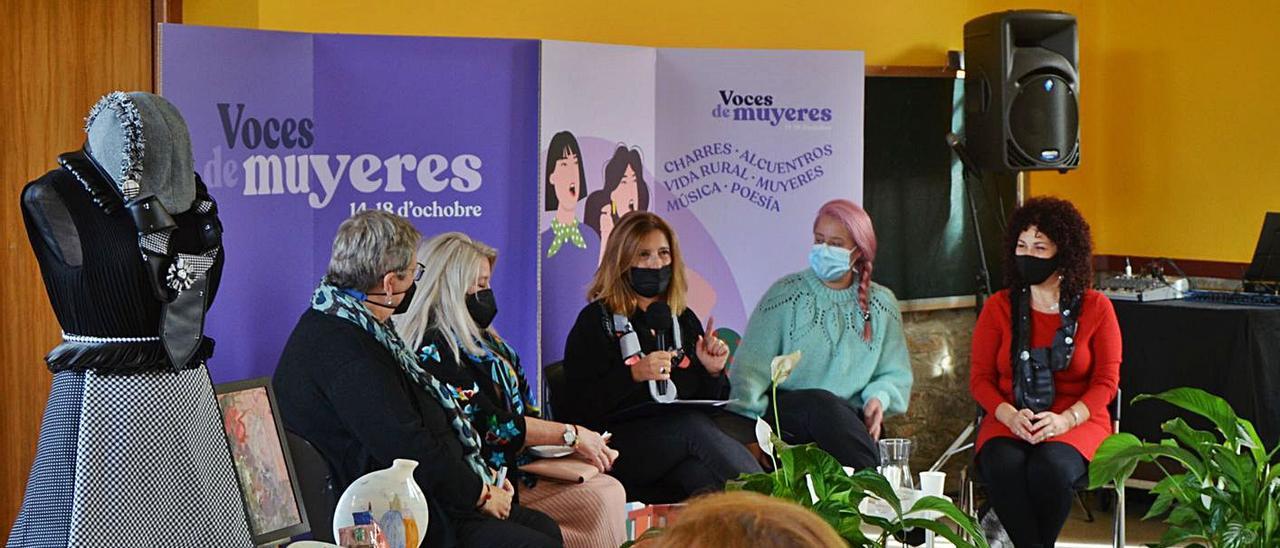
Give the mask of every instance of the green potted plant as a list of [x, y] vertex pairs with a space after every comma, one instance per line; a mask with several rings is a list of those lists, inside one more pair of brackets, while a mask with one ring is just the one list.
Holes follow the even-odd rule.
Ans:
[[1157, 496], [1144, 519], [1162, 517], [1170, 527], [1157, 546], [1185, 545], [1194, 546], [1280, 548], [1280, 465], [1272, 464], [1277, 448], [1267, 450], [1250, 421], [1239, 418], [1229, 404], [1221, 398], [1196, 388], [1177, 388], [1155, 395], [1139, 395], [1132, 401], [1161, 400], [1208, 419], [1216, 429], [1216, 433], [1194, 429], [1181, 418], [1170, 419], [1161, 425], [1162, 431], [1170, 436], [1157, 442], [1146, 442], [1129, 433], [1112, 434], [1102, 443], [1089, 467], [1090, 488], [1098, 488], [1112, 482], [1120, 490], [1139, 462], [1155, 463], [1165, 476], [1150, 491]]
[[[874, 470], [866, 469], [848, 473], [834, 457], [813, 444], [789, 446], [763, 421], [757, 422], [757, 437], [762, 449], [774, 460], [773, 472], [746, 474], [729, 483], [726, 488], [748, 490], [793, 501], [813, 511], [829, 523], [852, 546], [884, 547], [890, 536], [901, 534], [911, 528], [923, 528], [944, 537], [957, 546], [987, 548], [985, 537], [977, 524], [949, 501], [939, 497], [921, 497], [905, 512], [897, 494], [886, 478]], [[773, 360], [771, 385], [772, 399], [776, 402], [777, 386], [790, 375], [800, 358], [799, 352]], [[878, 498], [891, 508], [893, 517], [887, 518], [861, 512], [860, 504], [870, 497]], [[879, 528], [881, 532], [877, 538], [868, 537], [862, 528], [865, 523]], [[948, 518], [959, 526], [964, 534], [959, 533], [930, 513]], [[774, 424], [781, 430], [775, 405]]]

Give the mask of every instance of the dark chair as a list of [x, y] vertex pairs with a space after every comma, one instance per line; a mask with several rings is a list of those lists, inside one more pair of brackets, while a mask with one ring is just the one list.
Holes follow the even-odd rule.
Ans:
[[567, 379], [564, 369], [563, 362], [555, 362], [545, 366], [542, 371], [544, 384], [542, 398], [542, 413], [544, 418], [563, 422], [571, 421], [574, 415], [565, 396], [568, 392]]
[[[961, 506], [976, 522], [979, 518], [975, 498], [976, 487], [981, 486], [983, 482], [976, 465], [976, 450], [973, 459], [964, 472], [962, 479]], [[1116, 494], [1113, 522], [1113, 546], [1125, 546], [1126, 537], [1125, 516], [1125, 493], [1123, 488], [1117, 489], [1112, 485], [1107, 487], [1114, 490]], [[1117, 387], [1116, 397], [1108, 404], [1108, 411], [1111, 417], [1113, 435], [1120, 432], [1122, 391]], [[1088, 486], [1088, 474], [1077, 480], [1075, 486], [1077, 499], [1086, 513], [1086, 521], [1090, 522], [1094, 521], [1093, 513], [1084, 500], [1083, 495]], [[984, 411], [979, 407], [974, 424], [975, 435], [984, 415]]]
[[301, 493], [303, 506], [311, 529], [311, 536], [315, 540], [333, 543], [332, 525], [338, 497], [333, 481], [333, 475], [327, 462], [317, 449], [309, 442], [297, 434], [286, 430], [286, 439]]

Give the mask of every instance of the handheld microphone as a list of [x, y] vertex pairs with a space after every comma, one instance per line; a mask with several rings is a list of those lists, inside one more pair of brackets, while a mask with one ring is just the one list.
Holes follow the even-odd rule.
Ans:
[[[645, 312], [646, 322], [654, 332], [658, 351], [669, 351], [670, 347], [667, 339], [673, 327], [672, 311], [667, 303], [658, 301], [649, 305]], [[664, 402], [674, 400], [676, 393], [670, 386], [670, 381], [650, 381], [651, 394], [655, 400]], [[672, 370], [671, 366], [668, 366], [668, 372]]]

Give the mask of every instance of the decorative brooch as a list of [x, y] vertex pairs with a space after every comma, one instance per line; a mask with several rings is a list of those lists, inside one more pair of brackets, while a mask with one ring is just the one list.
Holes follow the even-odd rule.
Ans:
[[180, 293], [191, 288], [194, 284], [194, 277], [188, 266], [187, 262], [178, 256], [171, 264], [168, 270], [166, 280], [168, 287]]

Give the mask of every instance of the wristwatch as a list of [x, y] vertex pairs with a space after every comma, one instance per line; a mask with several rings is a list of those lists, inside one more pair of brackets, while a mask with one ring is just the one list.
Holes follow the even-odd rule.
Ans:
[[564, 445], [572, 447], [576, 445], [578, 438], [576, 428], [574, 425], [569, 424], [565, 424], [565, 430], [563, 434]]

